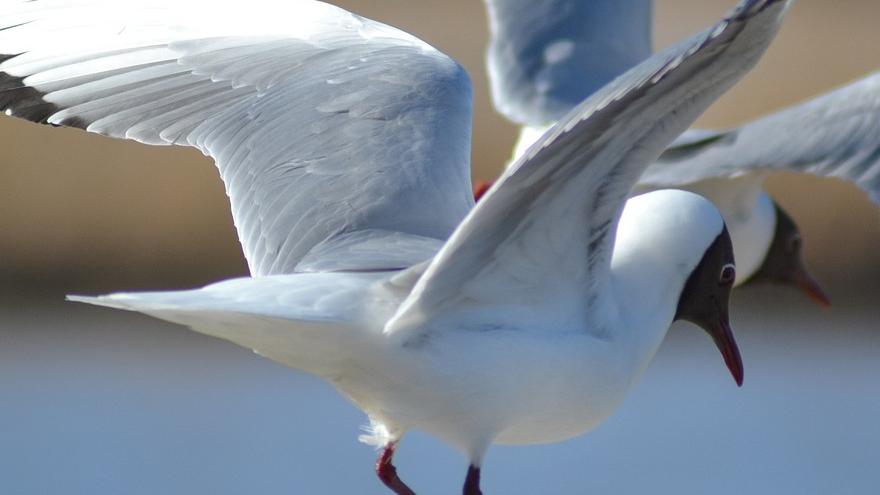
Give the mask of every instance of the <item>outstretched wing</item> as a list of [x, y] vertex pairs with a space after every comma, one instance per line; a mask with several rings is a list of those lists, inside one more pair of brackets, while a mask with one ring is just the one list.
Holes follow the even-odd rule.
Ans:
[[[543, 307], [577, 308], [586, 312], [607, 281], [617, 224], [628, 194], [641, 173], [701, 112], [755, 64], [775, 34], [788, 2], [779, 0], [747, 0], [718, 25], [643, 62], [583, 102], [533, 146], [518, 162], [508, 169], [471, 212], [431, 264], [386, 330], [390, 332], [421, 327], [430, 329], [432, 320], [451, 314], [455, 321], [468, 323], [468, 308], [495, 305], [516, 324], [542, 324], [528, 321], [529, 309], [535, 302]], [[584, 315], [560, 314], [560, 321], [574, 321]]]
[[314, 270], [368, 270], [406, 267], [431, 257], [473, 205], [469, 173], [470, 135], [470, 83], [461, 66], [412, 35], [313, 0], [226, 2], [199, 0], [154, 0], [131, 3], [117, 0], [0, 0], [0, 91], [0, 110], [36, 122], [76, 127], [104, 135], [152, 144], [194, 146], [214, 158], [225, 183], [239, 235], [252, 275], [263, 275]]
[[880, 203], [880, 72], [809, 101], [768, 116], [731, 131], [705, 131], [701, 134], [688, 134], [692, 139], [682, 141], [668, 150], [647, 170], [640, 183], [653, 187], [666, 187], [684, 185], [705, 179], [731, 177], [747, 174], [786, 170], [849, 180], [868, 193], [874, 202]]
[[619, 75], [651, 55], [652, 0], [485, 0], [489, 15], [491, 36], [488, 58], [489, 75], [496, 108], [509, 119], [520, 124], [537, 127], [556, 122], [587, 97]]

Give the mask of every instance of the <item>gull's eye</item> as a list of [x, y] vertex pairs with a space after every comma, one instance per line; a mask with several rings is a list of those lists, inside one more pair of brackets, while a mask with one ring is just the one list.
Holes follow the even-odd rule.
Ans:
[[722, 269], [720, 274], [719, 281], [719, 285], [732, 285], [735, 280], [736, 272], [734, 264], [726, 264]]
[[787, 248], [789, 253], [795, 253], [800, 251], [802, 243], [801, 236], [796, 233], [789, 237], [787, 244]]

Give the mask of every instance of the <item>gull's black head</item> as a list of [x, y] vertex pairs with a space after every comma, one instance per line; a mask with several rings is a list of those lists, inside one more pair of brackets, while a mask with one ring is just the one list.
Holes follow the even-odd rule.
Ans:
[[743, 366], [740, 354], [729, 323], [729, 298], [736, 276], [732, 243], [726, 226], [706, 251], [698, 265], [694, 268], [686, 282], [680, 296], [674, 320], [685, 320], [700, 326], [710, 335], [721, 353], [726, 364], [737, 384], [741, 387], [743, 380]]
[[813, 300], [823, 306], [829, 306], [830, 302], [828, 296], [807, 270], [803, 262], [802, 253], [802, 240], [798, 227], [785, 211], [774, 201], [777, 220], [773, 239], [763, 262], [761, 266], [746, 283], [765, 282], [795, 286], [800, 288]]

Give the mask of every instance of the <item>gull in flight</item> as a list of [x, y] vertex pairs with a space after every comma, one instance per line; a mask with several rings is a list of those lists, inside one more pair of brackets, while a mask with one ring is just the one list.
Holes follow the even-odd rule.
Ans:
[[[723, 214], [733, 240], [738, 270], [737, 285], [748, 282], [771, 282], [798, 286], [819, 304], [828, 305], [828, 298], [802, 262], [802, 239], [794, 220], [763, 189], [763, 182], [771, 172], [786, 170], [848, 180], [864, 190], [874, 202], [880, 202], [880, 72], [830, 93], [739, 127], [727, 130], [690, 130], [681, 135], [641, 177], [633, 193], [676, 187], [700, 194], [714, 202]], [[652, 0], [485, 0], [490, 19], [491, 37], [488, 58], [490, 79], [496, 108], [509, 119], [523, 126], [514, 156], [521, 156], [550, 126], [597, 89], [651, 55]], [[486, 183], [476, 189], [478, 194], [488, 188]]]
[[468, 77], [456, 62], [409, 34], [321, 2], [253, 0], [247, 4], [164, 0], [138, 4], [109, 0], [3, 0], [0, 15], [0, 106], [9, 116], [152, 144], [193, 146], [213, 158], [225, 184], [251, 277], [225, 281], [196, 290], [69, 297], [76, 301], [145, 313], [248, 348], [270, 359], [324, 378], [368, 415], [372, 429], [364, 440], [383, 449], [376, 468], [380, 480], [398, 495], [415, 493], [399, 478], [392, 461], [396, 445], [408, 430], [424, 430], [463, 452], [470, 462], [462, 493], [479, 495], [483, 456], [492, 443], [525, 444], [557, 441], [588, 432], [612, 412], [651, 360], [672, 321], [688, 320], [707, 330], [739, 385], [744, 369], [728, 320], [728, 298], [735, 276], [732, 246], [722, 216], [708, 200], [685, 191], [657, 191], [626, 201], [640, 174], [699, 114], [755, 64], [775, 34], [789, 2], [781, 0], [746, 0], [714, 27], [646, 60], [578, 105], [507, 171], [475, 207], [469, 177], [471, 90]]

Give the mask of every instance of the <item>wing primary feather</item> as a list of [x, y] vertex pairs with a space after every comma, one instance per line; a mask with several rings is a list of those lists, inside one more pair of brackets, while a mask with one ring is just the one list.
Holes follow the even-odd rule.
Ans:
[[[540, 301], [543, 307], [558, 305], [561, 321], [580, 321], [594, 309], [583, 307], [583, 301], [595, 301], [607, 278], [617, 223], [625, 202], [639, 175], [705, 108], [754, 66], [775, 34], [789, 2], [778, 0], [754, 0], [745, 2], [718, 25], [646, 60], [588, 98], [546, 133], [528, 152], [504, 172], [496, 185], [481, 200], [440, 251], [392, 320], [386, 326], [385, 331], [407, 334], [406, 329], [431, 329], [431, 320], [451, 317], [466, 322], [470, 304], [525, 307]], [[549, 244], [546, 239], [565, 239]]]
[[784, 170], [838, 178], [850, 181], [870, 195], [876, 203], [880, 194], [880, 151], [877, 146], [880, 133], [880, 73], [874, 73], [860, 80], [805, 102], [769, 115], [730, 131], [696, 131], [693, 136], [706, 133], [719, 137], [693, 141], [682, 139], [682, 146], [672, 148], [647, 170], [640, 181], [647, 187], [667, 187], [684, 186], [708, 179], [729, 178], [750, 174], [757, 176]]

